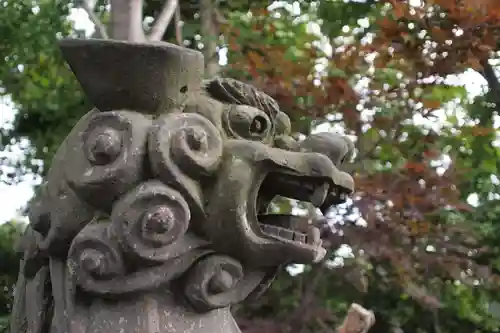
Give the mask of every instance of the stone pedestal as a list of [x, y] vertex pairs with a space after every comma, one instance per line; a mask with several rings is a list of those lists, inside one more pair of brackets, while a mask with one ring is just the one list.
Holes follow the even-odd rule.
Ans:
[[151, 293], [141, 294], [131, 298], [118, 301], [97, 300], [90, 307], [84, 306], [77, 306], [74, 318], [78, 319], [72, 321], [72, 333], [97, 333], [148, 332], [177, 333], [181, 332], [198, 333], [214, 332], [223, 333], [234, 333], [239, 331], [228, 307], [217, 309], [207, 313], [198, 313], [183, 305], [167, 290]]
[[173, 44], [163, 43], [132, 43], [121, 41], [93, 39], [70, 39], [61, 41], [61, 52], [80, 83], [85, 93], [90, 100], [101, 112], [113, 110], [127, 109], [142, 113], [159, 114], [172, 109], [181, 108], [189, 98], [193, 97], [200, 93], [204, 69], [204, 59], [200, 52], [183, 48]]

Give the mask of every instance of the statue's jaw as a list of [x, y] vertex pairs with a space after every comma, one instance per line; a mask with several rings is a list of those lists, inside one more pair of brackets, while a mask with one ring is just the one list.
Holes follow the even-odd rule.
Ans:
[[283, 170], [275, 170], [267, 174], [262, 182], [256, 199], [257, 209], [254, 219], [260, 230], [256, 233], [264, 238], [278, 241], [291, 246], [296, 247], [298, 251], [308, 252], [313, 254], [313, 262], [321, 261], [326, 253], [326, 251], [322, 246], [322, 241], [320, 237], [320, 230], [315, 226], [310, 223], [310, 218], [306, 216], [297, 216], [285, 214], [272, 214], [270, 205], [273, 198], [279, 196], [304, 202], [308, 202], [317, 207], [321, 207], [330, 191], [330, 180], [323, 178], [306, 176]]
[[225, 160], [221, 174], [207, 208], [208, 217], [207, 226], [208, 235], [213, 245], [221, 251], [257, 266], [275, 266], [290, 262], [306, 264], [321, 261], [327, 252], [322, 246], [319, 229], [308, 222], [307, 217], [277, 214], [267, 214], [273, 197], [280, 196], [311, 203], [317, 207], [323, 207], [329, 198], [341, 196], [352, 191], [351, 187], [337, 184], [343, 175], [326, 156], [315, 153], [292, 152], [274, 148], [270, 148], [254, 142], [235, 142], [226, 148]]

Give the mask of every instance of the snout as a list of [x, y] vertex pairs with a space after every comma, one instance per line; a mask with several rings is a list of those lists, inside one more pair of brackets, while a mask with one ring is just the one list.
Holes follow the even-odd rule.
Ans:
[[256, 142], [233, 140], [227, 144], [225, 150], [234, 156], [240, 157], [248, 162], [263, 173], [275, 172], [310, 178], [314, 178], [328, 182], [333, 187], [339, 188], [344, 193], [351, 194], [354, 188], [354, 181], [350, 175], [339, 170], [338, 167], [353, 154], [354, 146], [351, 141], [346, 138], [327, 133], [312, 136], [300, 143], [300, 151], [289, 151], [277, 148], [273, 148]]
[[337, 170], [343, 163], [352, 159], [354, 155], [355, 147], [353, 142], [345, 136], [331, 133], [319, 133], [310, 136], [300, 143], [300, 149], [302, 152], [317, 153], [329, 158], [336, 168], [335, 179], [334, 183], [338, 186], [337, 190], [329, 192], [320, 209], [324, 212], [334, 205], [344, 202], [346, 194], [351, 194], [354, 189], [354, 182], [352, 178], [348, 173]]
[[299, 144], [302, 151], [307, 152], [313, 152], [322, 154], [328, 157], [336, 167], [340, 167], [344, 162], [352, 158], [354, 154], [355, 147], [352, 141], [347, 137], [342, 135], [331, 133], [319, 133], [311, 135]]
[[305, 233], [292, 227], [292, 217], [266, 215], [265, 205], [276, 195], [309, 202], [321, 208], [329, 198], [338, 198], [339, 191], [349, 192], [353, 191], [353, 179], [348, 175], [338, 170], [335, 164], [334, 155], [327, 150], [327, 146], [316, 145], [311, 143], [300, 151], [288, 151], [267, 146], [261, 143], [241, 140], [229, 140], [225, 143], [223, 160], [211, 197], [206, 208], [207, 220], [204, 226], [205, 232], [217, 249], [250, 264], [258, 266], [276, 266], [289, 262], [308, 264], [322, 259], [326, 253], [320, 241], [320, 230], [311, 225]]

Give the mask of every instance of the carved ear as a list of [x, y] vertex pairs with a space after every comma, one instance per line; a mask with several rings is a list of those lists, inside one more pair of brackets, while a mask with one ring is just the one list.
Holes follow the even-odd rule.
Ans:
[[26, 332], [27, 330], [26, 300], [26, 285], [27, 279], [24, 275], [25, 260], [21, 260], [19, 276], [15, 288], [15, 295], [11, 313], [9, 325], [10, 327], [10, 332], [14, 333], [21, 332]]
[[19, 274], [17, 283], [15, 287], [15, 295], [10, 318], [10, 332], [14, 333], [31, 332], [40, 332], [50, 319], [48, 317], [49, 313], [49, 309], [52, 305], [53, 299], [47, 296], [50, 285], [49, 269], [47, 265], [47, 261], [43, 258], [36, 257], [35, 250], [37, 246], [34, 231], [28, 226], [23, 238], [21, 246], [24, 250], [24, 257], [21, 261]]

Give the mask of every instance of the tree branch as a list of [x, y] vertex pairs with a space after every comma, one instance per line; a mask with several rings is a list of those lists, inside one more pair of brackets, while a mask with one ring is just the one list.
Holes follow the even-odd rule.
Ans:
[[88, 14], [89, 18], [94, 25], [96, 30], [102, 39], [109, 39], [109, 35], [108, 35], [106, 27], [101, 21], [94, 11], [94, 10], [90, 5], [88, 0], [83, 0], [81, 3], [81, 8]]
[[183, 44], [182, 24], [181, 19], [180, 5], [178, 5], [176, 6], [175, 15], [175, 24], [176, 40], [178, 44], [178, 45], [182, 46]]
[[219, 34], [217, 27], [214, 21], [214, 11], [216, 8], [216, 1], [212, 0], [200, 0], [200, 11], [201, 34], [203, 37], [203, 44], [204, 46], [202, 51], [205, 58], [205, 75], [208, 77], [215, 77], [220, 70], [220, 67], [218, 62], [217, 41]]
[[179, 4], [179, 0], [170, 0], [166, 1], [162, 10], [157, 18], [154, 23], [148, 38], [151, 41], [160, 41], [162, 38], [175, 13], [176, 9]]
[[491, 91], [495, 99], [495, 102], [500, 102], [500, 82], [495, 73], [494, 69], [489, 62], [488, 59], [484, 59], [480, 60], [480, 62], [481, 66], [482, 64], [483, 69], [480, 73], [485, 79], [486, 80]]
[[135, 42], [143, 42], [145, 38], [143, 27], [143, 0], [110, 0], [111, 10], [110, 30], [112, 38], [118, 40], [125, 40]]

